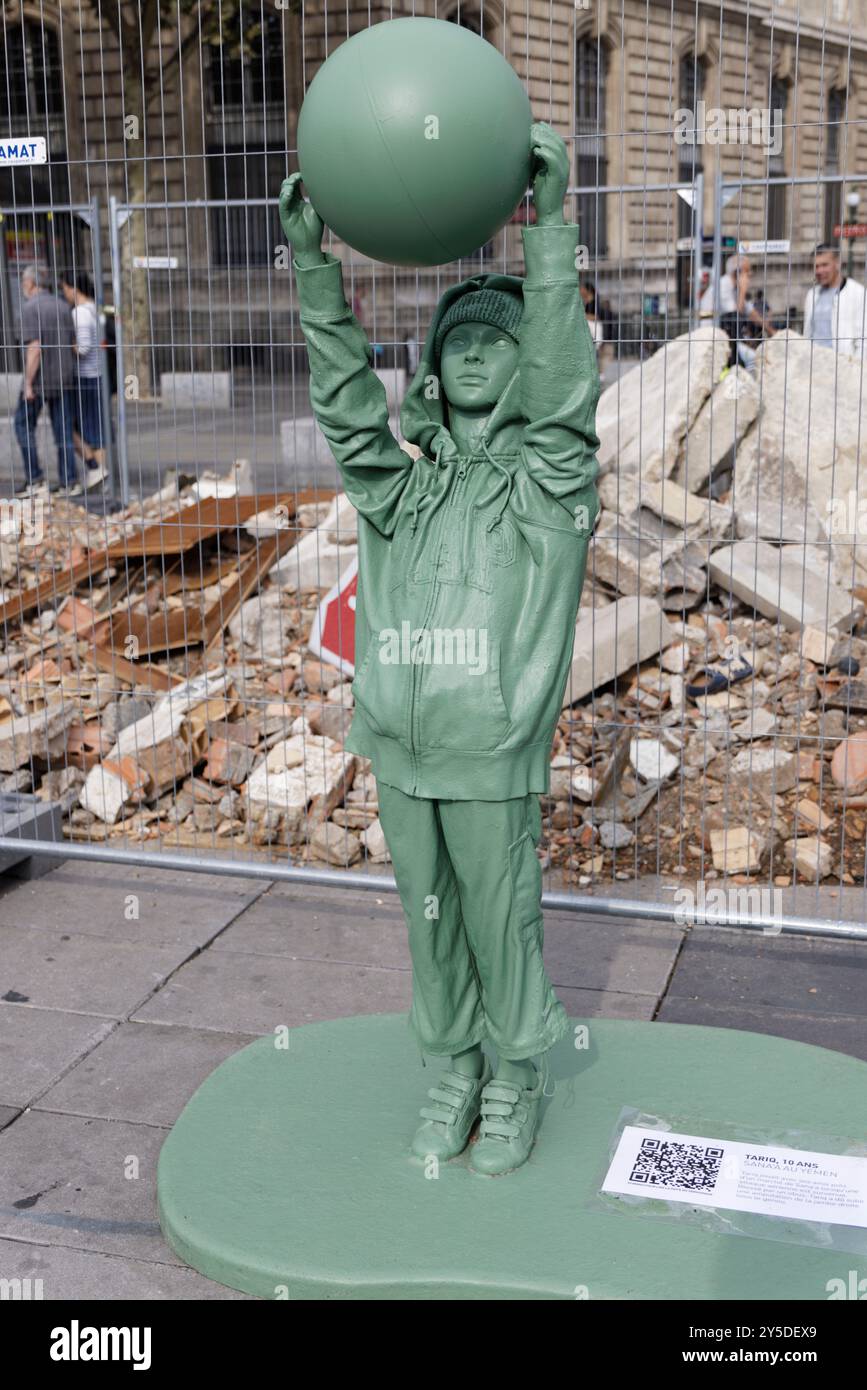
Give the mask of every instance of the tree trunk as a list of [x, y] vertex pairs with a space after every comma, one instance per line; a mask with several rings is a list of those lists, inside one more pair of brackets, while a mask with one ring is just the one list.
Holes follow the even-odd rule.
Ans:
[[[287, 148], [293, 152], [297, 151], [297, 132], [298, 118], [304, 97], [303, 68], [303, 43], [301, 7], [294, 8], [287, 13], [285, 30], [287, 78]], [[296, 170], [298, 166], [297, 155], [291, 161]]]
[[[148, 271], [135, 266], [135, 258], [146, 255], [147, 249], [146, 208], [133, 211], [120, 231], [122, 303], [120, 308], [124, 351], [124, 382], [119, 382], [118, 390], [127, 390], [127, 399], [151, 397], [154, 378], [153, 361], [153, 334], [151, 322]], [[148, 196], [148, 176], [147, 161], [143, 158], [145, 119], [143, 113], [143, 95], [140, 82], [127, 75], [125, 82], [125, 116], [136, 116], [139, 123], [139, 139], [127, 141], [127, 201], [131, 204], [145, 204]]]

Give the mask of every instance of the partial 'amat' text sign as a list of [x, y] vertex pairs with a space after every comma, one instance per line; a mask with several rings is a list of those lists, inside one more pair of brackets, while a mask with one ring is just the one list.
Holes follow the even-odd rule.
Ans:
[[0, 138], [0, 165], [30, 165], [47, 163], [47, 146], [45, 137], [28, 137], [23, 139]]

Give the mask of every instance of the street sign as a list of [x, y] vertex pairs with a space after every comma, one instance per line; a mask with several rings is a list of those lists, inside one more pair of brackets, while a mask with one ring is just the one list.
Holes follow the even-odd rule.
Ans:
[[307, 645], [311, 651], [349, 676], [354, 676], [355, 642], [355, 614], [357, 587], [357, 557], [351, 563], [322, 601], [312, 626]]
[[785, 254], [790, 251], [790, 240], [766, 240], [739, 242], [739, 252], [758, 255], [780, 253]]
[[151, 270], [158, 269], [177, 269], [179, 263], [177, 257], [171, 256], [135, 256], [133, 260], [134, 268], [139, 269], [147, 269]]
[[839, 224], [835, 225], [833, 233], [835, 237], [852, 238], [863, 237], [867, 237], [867, 224], [863, 223], [851, 223], [847, 224]]
[[46, 139], [42, 137], [29, 137], [22, 139], [0, 138], [0, 167], [14, 165], [31, 165], [47, 163], [47, 150]]

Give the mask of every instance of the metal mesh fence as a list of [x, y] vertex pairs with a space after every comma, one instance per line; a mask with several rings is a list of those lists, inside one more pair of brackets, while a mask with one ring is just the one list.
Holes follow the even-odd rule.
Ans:
[[[322, 61], [350, 34], [381, 20], [422, 13], [465, 25], [499, 48], [527, 86], [535, 119], [548, 121], [565, 139], [573, 162], [565, 213], [583, 232], [582, 290], [603, 389], [597, 416], [602, 507], [591, 548], [563, 709], [554, 740], [541, 850], [550, 890], [573, 907], [638, 902], [650, 916], [715, 911], [718, 920], [861, 931], [867, 839], [867, 558], [862, 490], [867, 174], [864, 152], [867, 4], [845, 3], [678, 9], [625, 3], [367, 7], [252, 3], [73, 4], [1, 7], [0, 165], [3, 453], [0, 552], [0, 768], [6, 857], [39, 838], [48, 853], [139, 857], [267, 875], [353, 871], [380, 885], [390, 872], [372, 767], [343, 748], [352, 715], [356, 517], [310, 405], [307, 354], [277, 201], [281, 180], [296, 167], [297, 110]], [[421, 271], [374, 262], [327, 234], [389, 400], [393, 429], [434, 308], [446, 287], [476, 270], [523, 274], [520, 228], [535, 217], [529, 192], [502, 230], [470, 259]], [[59, 393], [41, 391], [28, 330], [35, 299], [56, 294], [69, 310], [77, 353]]]

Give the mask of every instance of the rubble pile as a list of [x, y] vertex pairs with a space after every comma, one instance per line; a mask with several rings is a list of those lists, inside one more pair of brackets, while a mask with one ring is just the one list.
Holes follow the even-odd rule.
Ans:
[[845, 884], [863, 883], [867, 810], [867, 682], [856, 678], [867, 657], [867, 552], [856, 498], [858, 451], [867, 435], [867, 403], [859, 360], [818, 349], [795, 333], [778, 333], [758, 352], [756, 376], [724, 367], [730, 343], [719, 329], [703, 327], [668, 344], [602, 394], [597, 415], [602, 503], [576, 635], [572, 675], [554, 749], [548, 811], [548, 860], [581, 885], [612, 875], [626, 880], [647, 872], [750, 882], [757, 873], [779, 884], [835, 877]]
[[2, 609], [5, 642], [0, 667], [0, 790], [30, 792], [62, 805], [69, 839], [134, 841], [209, 849], [293, 847], [293, 857], [339, 863], [387, 858], [367, 761], [344, 754], [342, 745], [352, 712], [350, 680], [310, 656], [305, 644], [324, 589], [355, 554], [354, 509], [331, 493], [243, 497], [223, 488], [179, 487], [175, 481], [126, 513], [96, 521], [73, 504], [50, 501], [40, 541], [4, 536]]

